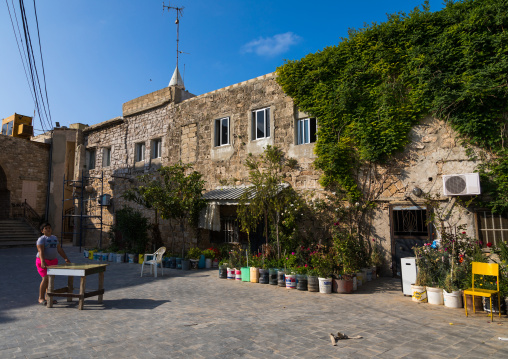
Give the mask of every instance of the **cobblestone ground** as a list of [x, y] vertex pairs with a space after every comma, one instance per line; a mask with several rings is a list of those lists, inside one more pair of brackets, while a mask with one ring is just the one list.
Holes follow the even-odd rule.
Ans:
[[[399, 281], [390, 278], [374, 280], [361, 287], [359, 291], [349, 295], [328, 295], [284, 289], [274, 286], [219, 279], [217, 270], [182, 271], [165, 269], [163, 278], [140, 277], [140, 264], [111, 263], [105, 274], [105, 292], [103, 304], [98, 304], [95, 298], [86, 299], [84, 311], [77, 310], [77, 302], [67, 303], [62, 297], [52, 310], [37, 304], [39, 278], [35, 266], [35, 248], [0, 249], [0, 358], [239, 358], [444, 358], [508, 357], [508, 341], [500, 341], [498, 337], [508, 337], [508, 317], [495, 317], [493, 324], [484, 312], [466, 318], [464, 310], [415, 303], [401, 293]], [[362, 335], [363, 339], [341, 340], [335, 347], [330, 344], [329, 334], [338, 331], [351, 336]], [[74, 246], [64, 248], [73, 262], [88, 263]], [[87, 277], [87, 290], [97, 288], [97, 274]], [[65, 286], [65, 279], [57, 277], [56, 287]]]

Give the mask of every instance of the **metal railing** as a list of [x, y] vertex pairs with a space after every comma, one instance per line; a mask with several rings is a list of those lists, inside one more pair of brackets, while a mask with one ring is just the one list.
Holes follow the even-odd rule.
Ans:
[[16, 203], [12, 203], [12, 218], [22, 218], [32, 227], [37, 230], [39, 230], [39, 226], [43, 219], [38, 213], [27, 203], [26, 198], [24, 202]]

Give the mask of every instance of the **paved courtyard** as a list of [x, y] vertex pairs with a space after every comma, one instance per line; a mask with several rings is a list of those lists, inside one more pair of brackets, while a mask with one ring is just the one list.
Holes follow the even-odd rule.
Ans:
[[[466, 318], [463, 310], [415, 303], [401, 293], [399, 281], [389, 278], [369, 282], [351, 295], [326, 295], [279, 288], [275, 286], [232, 281], [218, 278], [217, 270], [181, 271], [165, 268], [163, 278], [140, 277], [140, 264], [112, 263], [106, 270], [104, 303], [98, 305], [96, 297], [87, 299], [83, 311], [77, 311], [77, 301], [68, 304], [62, 297], [52, 310], [37, 304], [39, 277], [35, 267], [35, 248], [0, 249], [0, 358], [298, 358], [488, 358], [508, 358], [508, 341], [501, 341], [498, 337], [508, 337], [508, 317], [495, 317], [492, 324], [485, 313]], [[363, 339], [341, 340], [335, 347], [330, 344], [329, 334], [339, 331], [350, 336], [361, 335]], [[89, 263], [76, 248], [66, 245], [65, 249], [71, 260], [77, 263]], [[87, 277], [87, 289], [97, 288], [97, 274]], [[65, 286], [67, 281], [57, 277], [56, 287]]]

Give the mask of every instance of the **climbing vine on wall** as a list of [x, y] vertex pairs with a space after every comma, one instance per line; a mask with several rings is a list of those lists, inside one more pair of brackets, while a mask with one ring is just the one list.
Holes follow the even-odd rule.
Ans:
[[409, 14], [401, 13], [389, 15], [386, 22], [367, 26], [358, 30], [350, 30], [349, 35], [338, 44], [296, 61], [288, 61], [277, 69], [277, 81], [300, 109], [319, 118], [316, 166], [324, 171], [321, 181], [324, 186], [338, 186], [347, 191], [352, 201], [361, 198], [362, 192], [354, 175], [355, 169], [368, 163], [384, 163], [408, 144], [410, 130], [420, 119], [429, 114], [446, 121], [462, 138], [465, 144], [478, 146], [494, 157], [479, 170], [491, 201], [486, 202], [495, 211], [508, 211], [508, 154], [505, 149], [508, 130], [508, 0], [466, 0], [459, 2], [447, 1], [445, 9], [432, 13], [427, 2]]

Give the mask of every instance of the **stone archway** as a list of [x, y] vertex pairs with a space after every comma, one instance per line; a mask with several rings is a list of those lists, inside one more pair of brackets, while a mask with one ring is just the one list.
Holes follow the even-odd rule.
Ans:
[[10, 192], [7, 187], [7, 177], [2, 167], [0, 165], [0, 219], [8, 219], [10, 216], [10, 209], [11, 205], [10, 200]]

